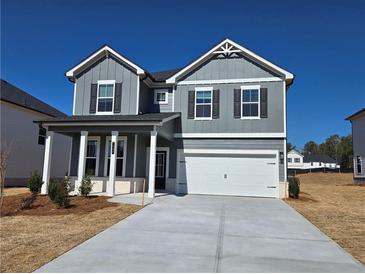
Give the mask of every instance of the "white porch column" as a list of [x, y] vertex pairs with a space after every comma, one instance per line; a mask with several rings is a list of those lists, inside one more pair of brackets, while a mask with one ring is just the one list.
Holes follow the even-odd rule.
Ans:
[[79, 155], [78, 168], [78, 172], [77, 179], [75, 182], [75, 191], [74, 189], [75, 194], [78, 194], [79, 192], [79, 186], [80, 186], [85, 173], [85, 167], [86, 157], [87, 147], [88, 131], [81, 131], [80, 142]]
[[42, 179], [43, 183], [41, 189], [41, 194], [47, 194], [48, 192], [48, 186], [50, 177], [50, 173], [52, 154], [53, 137], [54, 133], [51, 131], [47, 131], [47, 136], [45, 142], [44, 158], [43, 169]]
[[117, 149], [118, 135], [118, 131], [112, 131], [111, 141], [111, 145], [110, 164], [109, 175], [109, 179], [107, 183], [107, 192], [108, 196], [114, 196], [115, 194], [115, 181], [116, 167]]
[[150, 150], [149, 169], [149, 179], [148, 192], [148, 196], [149, 198], [153, 198], [155, 195], [155, 169], [156, 153], [157, 135], [157, 131], [153, 130], [155, 131], [151, 131], [150, 144]]

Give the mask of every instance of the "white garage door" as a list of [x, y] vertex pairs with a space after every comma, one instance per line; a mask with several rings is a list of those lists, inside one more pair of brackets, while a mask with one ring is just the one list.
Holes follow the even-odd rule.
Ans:
[[279, 183], [277, 154], [214, 154], [210, 153], [202, 154], [181, 154], [179, 164], [179, 182], [186, 193], [193, 194], [230, 195], [241, 196], [274, 197], [278, 197]]

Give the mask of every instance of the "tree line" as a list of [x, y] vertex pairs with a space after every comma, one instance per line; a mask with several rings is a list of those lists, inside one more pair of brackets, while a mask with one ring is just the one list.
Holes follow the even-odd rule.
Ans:
[[[305, 143], [304, 148], [302, 152], [305, 154], [324, 154], [329, 156], [337, 161], [337, 163], [341, 165], [341, 168], [352, 168], [352, 159], [353, 155], [352, 146], [352, 135], [342, 136], [336, 134], [329, 137], [322, 143], [318, 144], [314, 141], [309, 141]], [[289, 150], [297, 148], [288, 142], [288, 144], [287, 149]]]

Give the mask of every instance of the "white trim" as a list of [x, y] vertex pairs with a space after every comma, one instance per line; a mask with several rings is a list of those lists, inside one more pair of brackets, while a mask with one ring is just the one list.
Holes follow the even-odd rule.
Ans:
[[175, 101], [174, 103], [175, 98], [176, 86], [173, 86], [172, 91], [172, 112], [174, 112], [175, 106]]
[[[260, 90], [261, 86], [259, 85], [248, 85], [246, 86], [241, 86], [241, 106], [241, 119], [248, 120], [250, 120], [261, 119], [260, 114]], [[258, 102], [253, 102], [258, 104], [258, 112], [257, 116], [243, 116], [243, 104], [252, 104], [252, 102], [247, 102], [243, 102], [243, 91], [245, 90], [258, 90]]]
[[[123, 141], [124, 142], [123, 147], [123, 165], [122, 176], [120, 177], [125, 177], [126, 171], [127, 153], [127, 136], [118, 136], [117, 140], [119, 141]], [[105, 148], [104, 161], [104, 177], [107, 177], [107, 170], [108, 152], [108, 145], [110, 140], [111, 142], [111, 136], [106, 136]], [[116, 144], [115, 151], [116, 156], [117, 154], [117, 146]], [[118, 158], [119, 157], [116, 157], [116, 161]], [[114, 175], [117, 177], [119, 176]], [[120, 160], [120, 157], [119, 158]]]
[[76, 107], [76, 98], [77, 86], [77, 82], [74, 83], [74, 87], [73, 102], [73, 109], [72, 114], [75, 115]]
[[[114, 109], [115, 91], [115, 80], [98, 80], [97, 83], [97, 92], [96, 109], [96, 115], [107, 115], [114, 114]], [[104, 99], [108, 99], [112, 98], [112, 110], [110, 111], [98, 111], [99, 91], [100, 84], [101, 85], [113, 85], [113, 93], [112, 97], [99, 97]]]
[[[195, 90], [194, 107], [194, 120], [212, 120], [213, 118], [213, 87], [196, 87]], [[197, 96], [197, 92], [201, 92], [202, 91], [209, 91], [211, 96], [210, 95], [211, 99], [210, 105], [211, 109], [210, 113], [210, 117], [196, 117]], [[204, 103], [200, 103], [197, 105], [209, 105], [205, 103]]]
[[71, 166], [72, 157], [73, 143], [73, 137], [71, 137], [70, 144], [71, 142], [70, 147], [70, 153], [69, 158], [68, 169], [68, 173], [67, 171], [68, 176], [70, 176]]
[[163, 119], [162, 122], [157, 122], [139, 121], [142, 123], [134, 122], [123, 122], [125, 121], [118, 122], [114, 122], [106, 121], [93, 123], [91, 122], [85, 122], [85, 123], [82, 121], [74, 123], [66, 122], [46, 122], [48, 121], [42, 122], [42, 125], [47, 126], [161, 126], [164, 121]]
[[47, 134], [44, 147], [44, 155], [43, 166], [42, 179], [43, 183], [41, 187], [41, 193], [43, 194], [47, 194], [48, 192], [48, 186], [50, 178], [51, 170], [52, 155], [53, 141], [54, 132], [52, 131], [48, 131]]
[[181, 116], [180, 115], [179, 113], [176, 114], [162, 120], [162, 124], [164, 124], [164, 123], [174, 119]]
[[[166, 152], [166, 160], [165, 158], [166, 163], [165, 180], [170, 179], [169, 175], [169, 171], [170, 153], [170, 148], [168, 147], [156, 147], [156, 154], [159, 150], [160, 151]], [[148, 177], [149, 173], [148, 169], [149, 163], [149, 161], [150, 147], [146, 147], [146, 174]]]
[[[98, 176], [100, 155], [100, 136], [87, 136], [86, 146], [85, 155], [85, 168], [86, 166], [86, 160], [88, 159], [87, 154], [87, 149], [88, 141], [95, 141], [97, 142], [96, 155], [96, 163], [95, 174], [91, 176]], [[86, 173], [84, 169], [84, 174]], [[94, 159], [92, 158], [88, 157], [91, 159]]]
[[283, 116], [284, 122], [284, 131], [286, 135], [287, 132], [287, 121], [286, 104], [286, 95], [287, 97], [286, 89], [286, 85], [284, 81], [283, 82], [283, 110], [284, 118]]
[[138, 74], [137, 76], [137, 88], [136, 103], [136, 115], [140, 114], [139, 113], [139, 105], [140, 89], [140, 79]]
[[287, 71], [279, 67], [265, 59], [261, 57], [249, 50], [243, 47], [229, 39], [226, 39], [220, 43], [206, 53], [184, 68], [166, 80], [166, 83], [175, 83], [177, 78], [178, 77], [182, 75], [191, 69], [207, 59], [212, 55], [213, 55], [216, 50], [220, 50], [220, 46], [221, 47], [226, 43], [228, 43], [232, 45], [241, 51], [242, 51], [242, 53], [251, 57], [257, 61], [270, 68], [284, 75], [285, 75], [285, 79], [289, 79], [289, 80], [294, 78], [294, 75]]
[[150, 132], [150, 142], [149, 169], [149, 173], [148, 183], [149, 181], [148, 190], [148, 197], [150, 198], [154, 198], [155, 194], [155, 159], [156, 155], [157, 137], [157, 131], [155, 130]]
[[283, 133], [179, 133], [174, 135], [175, 138], [285, 138], [287, 134]]
[[287, 160], [288, 162], [287, 157], [287, 140], [285, 140], [284, 143], [284, 182], [287, 182], [287, 170], [288, 164]]
[[80, 186], [85, 173], [85, 158], [87, 149], [88, 131], [81, 131], [80, 134], [78, 162], [77, 173], [77, 179], [75, 182], [74, 192], [77, 194], [79, 193], [79, 186]]
[[191, 85], [210, 84], [221, 84], [240, 83], [251, 83], [270, 82], [275, 82], [282, 81], [284, 80], [278, 77], [265, 77], [263, 78], [249, 78], [231, 79], [227, 79], [207, 80], [195, 80], [181, 81], [176, 83], [176, 85]]
[[137, 74], [144, 74], [144, 70], [118, 53], [108, 46], [105, 46], [99, 50], [83, 61], [68, 71], [66, 72], [66, 76], [69, 77], [74, 77], [75, 75], [75, 71], [76, 71], [91, 61], [95, 58], [102, 53], [103, 54], [107, 54], [108, 52], [112, 54], [119, 59], [133, 68], [136, 69]]
[[[154, 89], [154, 103], [155, 105], [159, 105], [168, 104], [168, 89]], [[157, 94], [159, 94], [160, 93], [164, 93], [165, 95], [165, 100], [163, 101], [157, 101]]]
[[137, 148], [138, 138], [138, 134], [135, 134], [134, 137], [134, 154], [133, 169], [133, 176], [135, 179], [136, 175], [136, 171], [137, 155]]

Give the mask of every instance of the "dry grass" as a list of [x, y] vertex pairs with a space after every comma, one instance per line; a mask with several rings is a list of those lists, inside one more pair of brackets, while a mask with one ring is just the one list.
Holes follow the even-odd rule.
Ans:
[[9, 196], [21, 194], [26, 193], [30, 193], [28, 188], [26, 187], [5, 187], [4, 190], [4, 196]]
[[[0, 237], [1, 245], [1, 272], [31, 272], [53, 259], [93, 236], [140, 209], [140, 206], [108, 203], [105, 196], [93, 199], [88, 199], [84, 203], [80, 197], [72, 202], [74, 206], [67, 210], [61, 208], [62, 213], [52, 213], [59, 210], [43, 203], [41, 211], [39, 206], [29, 210], [24, 215], [22, 212], [13, 210], [11, 214], [17, 213], [15, 216], [9, 216], [1, 217], [1, 233]], [[46, 214], [45, 208], [49, 208], [50, 214]], [[42, 198], [38, 202], [42, 204]], [[96, 203], [98, 206], [91, 206]]]
[[301, 185], [301, 192], [299, 200], [291, 199], [285, 201], [293, 207], [326, 234], [360, 261], [365, 263], [365, 186], [354, 185], [352, 182], [352, 174], [325, 173], [299, 174]]

